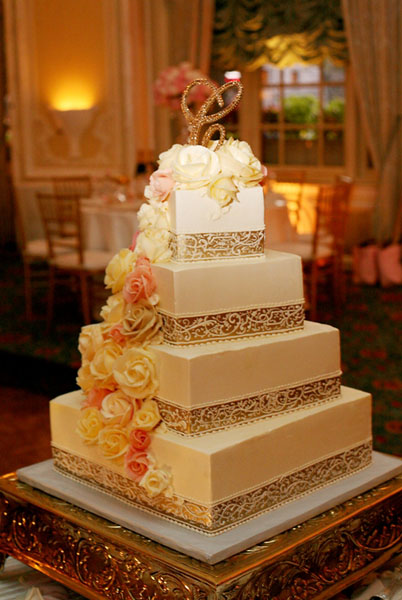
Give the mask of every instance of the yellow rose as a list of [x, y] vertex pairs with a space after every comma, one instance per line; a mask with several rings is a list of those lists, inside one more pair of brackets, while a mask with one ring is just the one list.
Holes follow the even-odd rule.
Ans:
[[99, 434], [103, 427], [101, 415], [97, 408], [93, 407], [88, 407], [82, 411], [81, 415], [78, 422], [77, 428], [77, 432], [84, 441], [88, 444], [94, 444], [97, 442]]
[[140, 485], [144, 488], [146, 492], [150, 497], [154, 497], [161, 493], [165, 491], [171, 483], [172, 478], [170, 473], [165, 469], [149, 469], [145, 474], [141, 480]]
[[228, 176], [223, 174], [219, 174], [213, 178], [208, 187], [208, 193], [210, 197], [217, 201], [220, 206], [224, 207], [228, 205], [233, 202], [236, 198], [237, 192], [238, 190], [232, 178]]
[[121, 426], [126, 426], [131, 419], [133, 412], [133, 405], [130, 399], [120, 390], [117, 390], [107, 395], [103, 398], [100, 412], [105, 421], [109, 424], [118, 424]]
[[122, 353], [122, 349], [120, 345], [110, 338], [98, 349], [90, 363], [90, 372], [96, 381], [98, 385], [101, 384], [101, 387], [110, 388], [111, 384], [114, 388], [113, 370], [113, 366], [116, 360]]
[[159, 412], [158, 406], [156, 401], [149, 399], [147, 399], [139, 410], [135, 412], [132, 422], [132, 426], [137, 429], [142, 429], [146, 431], [150, 431], [156, 427], [161, 419]]
[[240, 186], [251, 187], [257, 185], [263, 177], [261, 162], [254, 156], [248, 143], [243, 141], [236, 140], [233, 138], [228, 138], [216, 152], [219, 160], [222, 172], [233, 177], [234, 182]]
[[122, 290], [123, 288], [126, 275], [132, 270], [135, 264], [137, 256], [134, 252], [129, 249], [123, 249], [111, 259], [106, 269], [105, 280], [105, 284], [107, 288], [111, 289], [113, 294]]
[[127, 350], [115, 361], [113, 368], [113, 375], [120, 388], [129, 396], [133, 398], [143, 399], [153, 396], [158, 388], [158, 380], [157, 376], [154, 356], [150, 351], [140, 348], [135, 347]]
[[113, 459], [121, 459], [128, 449], [129, 443], [128, 433], [124, 430], [112, 425], [108, 425], [100, 431], [98, 439], [99, 446], [105, 458], [112, 460]]
[[113, 324], [121, 322], [124, 312], [125, 303], [123, 297], [122, 292], [112, 295], [107, 299], [107, 303], [102, 307], [100, 315], [105, 322], [109, 324]]
[[102, 326], [99, 322], [98, 324], [92, 324], [82, 327], [81, 332], [79, 336], [79, 350], [84, 360], [87, 360], [91, 361], [95, 353], [98, 349], [103, 343], [103, 330]]
[[142, 299], [135, 303], [127, 305], [126, 312], [122, 322], [122, 333], [126, 338], [130, 345], [137, 344], [143, 344], [151, 341], [156, 342], [162, 326], [162, 318], [152, 304], [146, 300]]
[[217, 154], [213, 151], [202, 145], [184, 145], [177, 153], [171, 167], [173, 171], [173, 178], [177, 183], [177, 187], [181, 189], [198, 189], [207, 185], [212, 178], [220, 172], [220, 164]]
[[170, 260], [171, 254], [169, 247], [169, 242], [170, 234], [168, 229], [149, 228], [138, 235], [136, 245], [136, 251], [140, 254], [145, 255], [152, 263], [159, 262], [166, 262]]
[[84, 360], [78, 372], [77, 377], [77, 384], [86, 394], [96, 385], [96, 381], [90, 370], [90, 363], [91, 362]]

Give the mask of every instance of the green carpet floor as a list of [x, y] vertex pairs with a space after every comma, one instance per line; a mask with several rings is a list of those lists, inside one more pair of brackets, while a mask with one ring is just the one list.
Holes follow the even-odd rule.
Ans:
[[[324, 293], [320, 296], [319, 321], [331, 324], [339, 328], [341, 333], [343, 384], [370, 392], [373, 396], [373, 424], [374, 446], [377, 450], [402, 456], [402, 363], [401, 359], [402, 319], [402, 287], [386, 290], [376, 287], [361, 287], [348, 284], [348, 295], [342, 315], [338, 318], [334, 318]], [[49, 335], [45, 335], [45, 290], [36, 294], [34, 306], [35, 320], [29, 323], [24, 317], [23, 275], [21, 262], [15, 252], [3, 253], [0, 265], [0, 337], [1, 383], [50, 394], [57, 395], [75, 388], [75, 378], [80, 358], [77, 348], [77, 342], [82, 320], [76, 297], [64, 289], [60, 295], [53, 329]]]

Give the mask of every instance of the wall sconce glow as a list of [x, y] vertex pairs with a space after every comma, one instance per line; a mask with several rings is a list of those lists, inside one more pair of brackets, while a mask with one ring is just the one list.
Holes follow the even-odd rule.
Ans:
[[52, 111], [57, 129], [64, 132], [69, 141], [70, 147], [70, 157], [74, 159], [80, 158], [82, 156], [81, 149], [81, 137], [88, 128], [93, 118], [96, 107], [94, 106], [89, 108], [65, 110], [61, 110], [53, 109]]

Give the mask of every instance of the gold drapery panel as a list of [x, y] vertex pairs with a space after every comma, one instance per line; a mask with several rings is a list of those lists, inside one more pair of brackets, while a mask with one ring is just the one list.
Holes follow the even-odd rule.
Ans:
[[341, 0], [287, 0], [283, 3], [276, 0], [216, 0], [212, 60], [214, 67], [221, 69], [243, 69], [252, 70], [267, 62], [283, 66], [297, 61], [302, 62], [318, 63], [328, 57], [335, 63], [345, 63], [347, 59], [347, 49], [342, 16]]
[[402, 186], [402, 76], [400, 68], [402, 57], [402, 3], [398, 0], [343, 0], [346, 29], [351, 59], [362, 117], [374, 164], [379, 176], [378, 183], [376, 208], [374, 216], [374, 229], [378, 243], [389, 241], [393, 236]]

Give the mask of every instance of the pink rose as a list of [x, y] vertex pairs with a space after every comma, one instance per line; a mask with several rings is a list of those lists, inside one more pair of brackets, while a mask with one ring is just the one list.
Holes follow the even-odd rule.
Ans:
[[119, 344], [124, 345], [126, 341], [125, 337], [122, 333], [122, 326], [120, 325], [115, 325], [109, 332], [109, 336], [115, 341]]
[[141, 299], [149, 299], [155, 291], [157, 286], [152, 271], [149, 260], [144, 257], [140, 257], [137, 261], [134, 270], [126, 276], [126, 277], [123, 289], [123, 297], [126, 302], [134, 304]]
[[111, 390], [107, 389], [93, 387], [95, 388], [91, 389], [82, 405], [82, 408], [95, 407], [100, 410], [102, 402], [105, 397], [111, 393]]
[[126, 472], [130, 478], [137, 482], [139, 482], [148, 470], [149, 466], [149, 460], [147, 455], [145, 452], [141, 452], [130, 446], [125, 456], [125, 466]]
[[172, 176], [172, 169], [156, 170], [150, 177], [150, 190], [153, 197], [157, 197], [161, 201], [166, 200], [174, 186], [175, 182]]
[[139, 451], [144, 451], [149, 445], [151, 441], [149, 434], [145, 430], [139, 429], [133, 429], [131, 432], [129, 437], [132, 448], [133, 448]]

